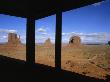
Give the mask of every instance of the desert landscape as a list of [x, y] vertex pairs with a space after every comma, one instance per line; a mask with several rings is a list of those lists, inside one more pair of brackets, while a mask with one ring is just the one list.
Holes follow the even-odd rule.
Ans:
[[[106, 76], [110, 75], [110, 46], [106, 44], [98, 45], [91, 45], [81, 44], [81, 40], [80, 37], [76, 36], [72, 36], [69, 41], [68, 44], [63, 44], [62, 42], [62, 50], [61, 65], [62, 69], [66, 70], [80, 74], [87, 76], [89, 76], [95, 78], [102, 79], [106, 79]], [[22, 60], [26, 61], [26, 45], [21, 43], [20, 38], [21, 37], [17, 37], [17, 34], [11, 33], [9, 33], [8, 36], [8, 42], [3, 44], [0, 44], [0, 55], [7, 56], [13, 58]], [[36, 63], [44, 64], [50, 66], [55, 67], [55, 44], [52, 44], [50, 39], [47, 39], [44, 44], [36, 44], [35, 49], [36, 47]]]

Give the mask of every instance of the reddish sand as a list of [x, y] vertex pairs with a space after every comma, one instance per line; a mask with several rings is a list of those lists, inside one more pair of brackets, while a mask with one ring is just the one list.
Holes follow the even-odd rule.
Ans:
[[[73, 72], [88, 76], [101, 79], [106, 79], [106, 77], [104, 76], [110, 75], [110, 70], [107, 69], [110, 68], [109, 64], [107, 59], [104, 60], [104, 59], [110, 52], [110, 47], [105, 46], [101, 46], [101, 45], [99, 46], [83, 46], [79, 47], [71, 46], [63, 46], [62, 49], [62, 69], [68, 70]], [[54, 45], [47, 46], [43, 46], [37, 45], [36, 48], [36, 62], [39, 63], [47, 65], [54, 67], [55, 65], [54, 60], [55, 62], [55, 49]], [[19, 45], [15, 46], [17, 45], [12, 46], [6, 45], [0, 45], [0, 54], [6, 56], [22, 60], [27, 60], [25, 59], [26, 55], [26, 49], [25, 45]], [[108, 67], [106, 66], [104, 65], [108, 65]], [[101, 66], [102, 65], [104, 66]]]

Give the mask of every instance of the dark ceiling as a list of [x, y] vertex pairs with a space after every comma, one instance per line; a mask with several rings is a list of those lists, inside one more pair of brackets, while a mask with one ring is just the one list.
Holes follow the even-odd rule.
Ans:
[[104, 0], [0, 0], [0, 13], [2, 14], [6, 14], [14, 16], [24, 17], [25, 18], [29, 17], [33, 17], [37, 19], [38, 19], [51, 15], [55, 14], [58, 11], [63, 11], [61, 12], [67, 11], [73, 9], [74, 9], [88, 5], [98, 2], [99, 2]]

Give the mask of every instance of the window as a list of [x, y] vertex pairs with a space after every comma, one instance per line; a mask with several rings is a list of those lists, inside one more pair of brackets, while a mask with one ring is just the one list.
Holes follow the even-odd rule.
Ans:
[[50, 66], [54, 67], [55, 65], [54, 66], [55, 62], [55, 15], [50, 16], [45, 18], [39, 19], [41, 20], [36, 20], [36, 32], [35, 36], [36, 40], [36, 47], [35, 45], [36, 51], [35, 49], [36, 53], [35, 59], [36, 57], [36, 63], [44, 64]]
[[13, 58], [22, 60], [26, 60], [26, 19], [18, 17], [11, 16], [5, 15], [0, 14], [0, 55], [1, 55]]
[[66, 12], [63, 13], [63, 25], [62, 42], [62, 69], [68, 70], [74, 72], [88, 76], [101, 79], [105, 79], [106, 74], [110, 74], [109, 70], [110, 66], [110, 46], [108, 45], [108, 41], [110, 41], [110, 10], [109, 12], [110, 5], [110, 1], [106, 0], [105, 2], [98, 3], [88, 6]]

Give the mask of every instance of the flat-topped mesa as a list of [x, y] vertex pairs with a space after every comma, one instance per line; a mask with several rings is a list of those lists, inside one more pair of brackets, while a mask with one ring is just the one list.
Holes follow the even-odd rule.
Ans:
[[18, 37], [16, 33], [9, 33], [8, 36], [8, 44], [14, 45], [13, 44], [15, 45], [18, 44], [21, 44], [20, 37], [21, 36]]
[[52, 44], [50, 38], [49, 38], [45, 41], [44, 45], [47, 46], [51, 46]]

